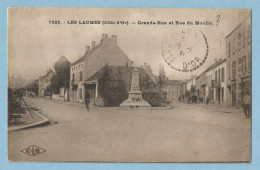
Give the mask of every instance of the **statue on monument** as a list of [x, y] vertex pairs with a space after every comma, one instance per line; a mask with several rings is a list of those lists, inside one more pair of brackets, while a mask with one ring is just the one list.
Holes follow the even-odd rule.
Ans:
[[140, 91], [139, 80], [139, 71], [136, 67], [132, 72], [132, 76], [131, 89], [128, 94], [129, 94], [128, 99], [124, 101], [124, 102], [120, 104], [120, 107], [150, 107], [152, 106], [142, 99], [142, 92]]

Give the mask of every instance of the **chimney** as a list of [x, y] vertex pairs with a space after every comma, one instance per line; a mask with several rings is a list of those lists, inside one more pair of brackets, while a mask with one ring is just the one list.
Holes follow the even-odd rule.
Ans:
[[88, 53], [90, 50], [90, 46], [85, 46], [85, 53]]
[[92, 41], [91, 46], [92, 50], [96, 45], [96, 42], [94, 41]]
[[101, 44], [102, 43], [103, 43], [107, 41], [108, 37], [108, 35], [106, 34], [102, 34]]
[[117, 36], [116, 35], [112, 35], [111, 40], [112, 38], [112, 43], [113, 41], [116, 45], [117, 43]]

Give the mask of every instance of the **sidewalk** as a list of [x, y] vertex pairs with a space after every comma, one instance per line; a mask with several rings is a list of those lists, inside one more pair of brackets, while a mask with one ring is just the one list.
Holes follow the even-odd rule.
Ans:
[[184, 105], [197, 107], [209, 110], [215, 112], [232, 113], [243, 113], [243, 109], [241, 106], [240, 108], [231, 106], [224, 105], [211, 103], [207, 104], [203, 103], [190, 103], [174, 101], [173, 103], [174, 107], [176, 105]]
[[84, 103], [75, 102], [67, 101], [51, 100], [53, 99], [43, 98], [37, 97], [37, 99], [50, 101], [51, 102], [62, 104], [71, 105], [72, 106], [84, 108], [85, 107]]
[[238, 113], [243, 112], [243, 108], [239, 108], [231, 106], [216, 104], [208, 104], [208, 105], [204, 103], [203, 104], [199, 104], [208, 109], [210, 109], [216, 112], [232, 113]]
[[[155, 110], [166, 110], [174, 108], [174, 106], [170, 105], [159, 107], [155, 107], [139, 108], [122, 108], [118, 106], [119, 107], [106, 107], [90, 105], [90, 109], [98, 110], [102, 109], [106, 109], [109, 108], [110, 110], [113, 109], [130, 110], [148, 110], [146, 109]], [[67, 101], [68, 102], [64, 101], [55, 100], [44, 98], [39, 98], [38, 96], [38, 99], [45, 100], [52, 102], [61, 104], [70, 105], [76, 107], [85, 108], [85, 104], [83, 103]]]
[[14, 113], [15, 118], [13, 118], [13, 120], [9, 122], [8, 127], [8, 132], [12, 131], [25, 129], [30, 128], [43, 126], [49, 124], [49, 120], [38, 112], [30, 107], [29, 105], [30, 112], [24, 103], [25, 102], [21, 101], [21, 110], [18, 112]]

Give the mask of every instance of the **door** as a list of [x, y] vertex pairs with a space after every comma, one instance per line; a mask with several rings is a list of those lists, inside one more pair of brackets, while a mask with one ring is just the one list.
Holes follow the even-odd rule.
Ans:
[[236, 106], [236, 84], [232, 84], [232, 106]]

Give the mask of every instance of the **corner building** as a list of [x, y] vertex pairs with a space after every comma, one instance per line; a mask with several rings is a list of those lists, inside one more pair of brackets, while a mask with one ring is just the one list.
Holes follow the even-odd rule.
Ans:
[[85, 99], [85, 94], [87, 90], [90, 95], [91, 100], [94, 100], [95, 104], [99, 102], [98, 93], [99, 86], [98, 81], [88, 81], [88, 78], [94, 74], [106, 65], [113, 66], [126, 66], [133, 67], [133, 61], [131, 61], [125, 53], [121, 50], [117, 44], [117, 36], [113, 35], [109, 38], [107, 34], [102, 34], [101, 42], [97, 45], [96, 42], [92, 41], [90, 46], [85, 46], [85, 54], [76, 61], [70, 65], [70, 101], [80, 102], [83, 103]]
[[244, 21], [239, 24], [226, 38], [226, 45], [227, 45], [226, 49], [227, 67], [227, 88], [229, 92], [230, 96], [227, 97], [228, 101], [227, 101], [229, 105], [236, 106], [242, 106], [243, 97], [248, 90], [251, 96], [252, 72], [252, 57], [251, 34], [251, 14], [246, 17]]

